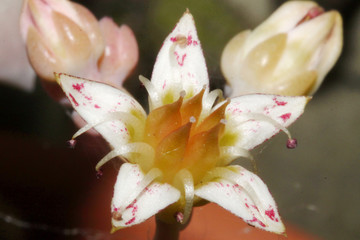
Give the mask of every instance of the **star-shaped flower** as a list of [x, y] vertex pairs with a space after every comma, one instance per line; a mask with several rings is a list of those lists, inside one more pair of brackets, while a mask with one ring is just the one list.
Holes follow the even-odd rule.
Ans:
[[294, 144], [286, 128], [300, 116], [308, 99], [307, 97], [286, 97], [271, 95], [256, 94], [237, 97], [223, 101], [220, 90], [209, 91], [209, 83], [206, 65], [192, 15], [187, 11], [164, 42], [156, 60], [151, 81], [139, 77], [149, 93], [150, 110], [148, 115], [138, 102], [125, 92], [105, 84], [63, 74], [57, 74], [58, 81], [77, 112], [87, 121], [88, 125], [78, 131], [74, 137], [92, 128], [96, 129], [114, 149], [95, 166], [99, 170], [102, 165], [118, 155], [125, 162], [120, 168], [116, 182], [111, 206], [113, 226], [114, 230], [140, 223], [156, 214], [162, 220], [168, 222], [187, 222], [194, 204], [200, 203], [202, 199], [216, 203], [240, 217], [250, 224], [272, 232], [283, 233], [284, 228], [275, 203], [267, 187], [258, 176], [238, 165], [229, 165], [235, 158], [251, 156], [248, 151], [282, 130], [289, 135], [289, 145]]

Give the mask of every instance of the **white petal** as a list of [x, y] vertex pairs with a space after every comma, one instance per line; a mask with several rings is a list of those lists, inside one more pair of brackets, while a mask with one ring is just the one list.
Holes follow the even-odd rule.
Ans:
[[[127, 227], [144, 221], [169, 205], [177, 201], [180, 196], [180, 192], [175, 188], [168, 184], [161, 184], [157, 182], [153, 182], [142, 190], [141, 191], [142, 186], [140, 186], [145, 177], [138, 165], [134, 164], [125, 163], [121, 166], [114, 189], [114, 194], [111, 208], [113, 215], [112, 223], [115, 228]], [[135, 194], [140, 191], [140, 194]]]
[[171, 94], [173, 101], [177, 100], [181, 91], [185, 90], [186, 94], [185, 98], [190, 97], [201, 91], [204, 85], [208, 87], [209, 83], [207, 70], [205, 61], [193, 18], [193, 16], [188, 12], [186, 11], [174, 29], [165, 40], [156, 60], [153, 71], [151, 81], [161, 96], [163, 103], [168, 103], [167, 100], [163, 101], [166, 95]]
[[[275, 71], [276, 74], [285, 74], [289, 72], [295, 73], [303, 68], [312, 70], [316, 70], [320, 60], [318, 56], [322, 54], [316, 51], [320, 51], [326, 42], [335, 24], [338, 14], [332, 12], [328, 12], [301, 24], [290, 32], [288, 36], [286, 48], [281, 58]], [[313, 36], [309, 36], [308, 32], [313, 32], [317, 34]], [[336, 46], [332, 47], [336, 51]]]
[[[104, 119], [111, 113], [118, 112], [123, 112], [131, 114], [142, 121], [146, 118], [146, 114], [140, 104], [126, 93], [120, 90], [105, 84], [71, 76], [64, 74], [59, 74], [57, 78], [63, 90], [69, 99], [74, 108], [87, 123], [92, 124], [96, 124], [100, 122]], [[116, 119], [109, 121], [104, 121], [104, 123], [99, 124], [94, 127], [114, 148], [116, 148], [129, 141], [131, 134], [128, 129], [126, 124], [131, 124]]]
[[292, 123], [303, 113], [305, 105], [309, 101], [309, 97], [288, 97], [272, 95], [255, 94], [251, 95], [246, 95], [238, 97], [232, 99], [226, 110], [226, 119], [228, 123], [226, 130], [238, 135], [235, 145], [245, 149], [249, 150], [260, 144], [280, 131], [280, 127], [275, 125], [279, 124], [284, 127], [288, 126]]
[[[209, 182], [196, 189], [195, 195], [212, 202], [216, 203], [236, 215], [240, 217], [249, 224], [265, 230], [277, 233], [284, 233], [285, 229], [278, 212], [277, 207], [267, 187], [258, 176], [239, 166], [234, 166], [226, 168], [224, 174], [219, 174], [218, 178], [214, 181]], [[231, 174], [227, 175], [227, 170]]]
[[282, 5], [265, 21], [254, 30], [247, 40], [244, 46], [246, 50], [245, 55], [261, 42], [268, 38], [275, 35], [279, 33], [287, 32], [291, 30], [305, 17], [309, 10], [318, 5], [314, 2], [308, 1], [288, 1]]

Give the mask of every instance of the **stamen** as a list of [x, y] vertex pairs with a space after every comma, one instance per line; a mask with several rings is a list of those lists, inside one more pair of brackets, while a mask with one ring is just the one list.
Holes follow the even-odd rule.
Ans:
[[74, 139], [70, 139], [72, 140], [68, 140], [67, 143], [68, 147], [72, 149], [74, 149], [76, 144], [76, 140]]
[[162, 171], [157, 168], [152, 168], [144, 177], [142, 180], [136, 187], [123, 203], [122, 205], [124, 206], [128, 206], [138, 197], [140, 193], [156, 179], [162, 176]]
[[134, 133], [133, 139], [131, 140], [135, 140], [140, 139], [143, 134], [144, 128], [144, 124], [136, 117], [130, 113], [124, 112], [112, 112], [114, 113], [109, 113], [107, 114], [102, 118], [93, 123], [89, 123], [85, 125], [85, 126], [81, 128], [73, 135], [72, 139], [76, 138], [82, 134], [102, 123], [110, 121], [120, 121], [124, 123], [126, 125], [134, 129], [133, 133]]
[[175, 216], [175, 218], [177, 222], [182, 224], [184, 219], [184, 214], [181, 212], [176, 212], [174, 218]]
[[203, 118], [209, 115], [216, 100], [217, 99], [222, 100], [223, 98], [223, 94], [221, 90], [220, 89], [216, 89], [212, 91], [204, 98], [203, 99], [203, 110], [202, 112], [199, 120], [203, 121]]
[[185, 169], [181, 169], [177, 174], [177, 177], [182, 183], [184, 187], [185, 197], [185, 203], [183, 216], [180, 222], [181, 224], [185, 224], [188, 221], [192, 211], [194, 195], [194, 184], [192, 175], [189, 170]]
[[226, 147], [222, 147], [220, 148], [221, 154], [221, 156], [229, 156], [222, 162], [221, 166], [226, 166], [230, 164], [230, 163], [238, 158], [246, 158], [250, 160], [253, 168], [253, 172], [255, 173], [259, 172], [258, 171], [255, 159], [247, 149], [239, 147], [227, 146]]
[[287, 148], [292, 149], [296, 148], [297, 146], [297, 139], [293, 138], [295, 139], [288, 139], [287, 144]]
[[247, 150], [243, 148], [239, 147], [228, 146], [220, 147], [221, 155], [226, 155], [230, 156], [229, 159], [231, 161], [224, 162], [224, 165], [228, 165], [234, 160], [237, 158], [243, 157], [246, 158], [253, 160], [254, 159], [250, 152], [250, 151]]
[[[260, 121], [264, 121], [269, 123], [273, 125], [274, 127], [280, 129], [278, 130], [282, 130], [285, 134], [287, 134], [289, 140], [293, 139], [292, 138], [290, 133], [287, 128], [284, 127], [272, 118], [263, 114], [253, 113], [248, 113], [249, 117], [254, 120]], [[249, 121], [248, 119], [247, 121]]]
[[186, 92], [187, 91], [183, 90], [181, 91], [180, 92], [180, 97], [184, 98], [186, 96]]
[[196, 122], [196, 118], [193, 116], [191, 116], [189, 120], [189, 122], [194, 123]]
[[96, 173], [96, 178], [99, 179], [102, 177], [103, 173], [101, 170], [98, 170]]
[[96, 171], [99, 171], [102, 166], [106, 163], [113, 158], [117, 156], [120, 156], [125, 157], [120, 159], [124, 161], [126, 161], [124, 158], [131, 158], [132, 157], [128, 154], [134, 153], [138, 153], [141, 155], [135, 159], [130, 159], [131, 164], [132, 163], [138, 163], [145, 170], [146, 170], [152, 166], [154, 159], [155, 153], [152, 147], [145, 143], [141, 142], [138, 142], [134, 143], [130, 143], [115, 149], [110, 152], [99, 161], [95, 167]]
[[147, 91], [149, 96], [149, 103], [150, 111], [155, 108], [158, 108], [156, 107], [161, 106], [161, 101], [160, 96], [158, 92], [153, 85], [150, 80], [141, 75], [139, 75], [139, 79], [142, 84], [143, 84]]
[[221, 123], [225, 125], [227, 124], [227, 120], [225, 119], [221, 119], [220, 122]]

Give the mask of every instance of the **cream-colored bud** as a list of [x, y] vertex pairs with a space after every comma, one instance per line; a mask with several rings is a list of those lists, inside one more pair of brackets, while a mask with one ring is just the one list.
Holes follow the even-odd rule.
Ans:
[[97, 21], [90, 11], [78, 4], [65, 0], [26, 0], [24, 3], [20, 22], [22, 35], [27, 47], [28, 56], [33, 67], [36, 72], [42, 79], [46, 80], [55, 81], [53, 72], [64, 72], [78, 76], [89, 77], [89, 72], [96, 70], [97, 59], [101, 56], [104, 48], [104, 44], [99, 26]]
[[138, 46], [133, 31], [126, 25], [122, 25], [118, 27], [111, 18], [105, 17], [99, 21], [100, 28], [104, 38], [105, 44], [105, 49], [103, 54], [98, 64], [100, 73], [102, 77], [102, 81], [113, 85], [119, 87], [121, 87], [124, 80], [131, 72], [134, 68], [138, 61], [139, 55]]
[[313, 95], [339, 57], [342, 47], [342, 20], [340, 14], [336, 11], [325, 12], [316, 3], [307, 1], [288, 1], [277, 10], [264, 22], [252, 31], [248, 30], [242, 32], [235, 36], [226, 46], [222, 54], [221, 67], [224, 75], [232, 89], [232, 96], [250, 93], [268, 93], [284, 95]]

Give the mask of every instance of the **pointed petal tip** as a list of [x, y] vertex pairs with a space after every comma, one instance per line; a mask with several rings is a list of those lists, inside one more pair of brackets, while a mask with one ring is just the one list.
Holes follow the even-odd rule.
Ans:
[[123, 228], [121, 227], [116, 227], [112, 225], [112, 227], [110, 231], [111, 234], [113, 234], [117, 231]]
[[195, 26], [194, 16], [193, 18], [193, 16], [188, 8], [186, 8], [186, 9], [182, 16], [178, 22], [179, 23], [183, 21], [185, 19], [186, 19], [190, 18]]
[[56, 80], [56, 82], [60, 85], [61, 85], [60, 80], [61, 73], [54, 72], [54, 76]]
[[[285, 234], [285, 227], [281, 219], [275, 202], [264, 182], [256, 175], [239, 166], [235, 165], [234, 166], [225, 168], [218, 168], [208, 175], [209, 178], [205, 184], [205, 185], [198, 187], [195, 192], [197, 196], [217, 204], [241, 218], [247, 223], [258, 228], [271, 232], [279, 234]], [[209, 179], [214, 179], [209, 181]]]

